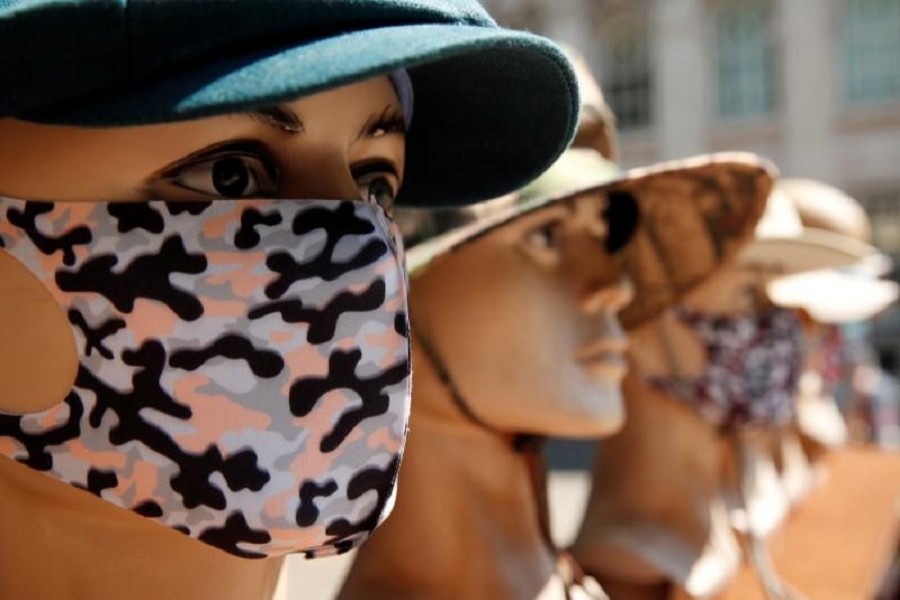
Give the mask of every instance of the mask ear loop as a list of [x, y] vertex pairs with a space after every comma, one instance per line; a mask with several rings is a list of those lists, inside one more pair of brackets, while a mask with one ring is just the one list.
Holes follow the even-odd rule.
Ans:
[[418, 328], [411, 325], [410, 330], [424, 352], [435, 371], [442, 385], [445, 389], [456, 407], [467, 420], [481, 428], [493, 434], [502, 436], [506, 435], [476, 414], [455, 383], [444, 361], [430, 341], [418, 333]]

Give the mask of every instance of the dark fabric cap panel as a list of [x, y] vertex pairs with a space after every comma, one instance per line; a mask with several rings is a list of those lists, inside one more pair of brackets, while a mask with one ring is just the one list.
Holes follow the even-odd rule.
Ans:
[[[467, 204], [472, 179], [479, 179], [484, 183], [480, 192], [483, 198], [497, 197], [523, 186], [548, 166], [547, 156], [556, 156], [565, 149], [569, 139], [557, 138], [555, 150], [547, 147], [547, 133], [573, 129], [578, 115], [560, 90], [569, 89], [571, 95], [577, 95], [574, 82], [560, 65], [548, 57], [544, 58], [540, 78], [529, 72], [528, 77], [516, 67], [521, 61], [538, 61], [531, 49], [503, 47], [479, 57], [465, 55], [442, 60], [411, 71], [415, 89], [417, 111], [408, 140], [408, 172], [416, 175], [404, 183], [402, 200], [411, 199], [413, 205], [444, 205]], [[517, 105], [514, 110], [495, 98], [506, 93], [515, 94], [508, 98], [508, 103]], [[535, 122], [522, 122], [522, 114], [534, 115]], [[496, 104], [496, 110], [485, 110], [484, 105], [490, 102]], [[441, 198], [432, 197], [430, 190], [441, 190]], [[451, 81], [469, 82], [463, 85], [449, 86]], [[519, 139], [515, 147], [510, 147], [511, 139]], [[543, 165], [539, 170], [533, 171], [535, 165]]]
[[[475, 2], [420, 0], [404, 0], [388, 2], [374, 2], [370, 0], [339, 0], [325, 1], [289, 0], [128, 0], [128, 11], [133, 39], [134, 73], [156, 72], [173, 64], [188, 66], [213, 56], [240, 56], [255, 50], [293, 46], [346, 32], [390, 26], [417, 24], [457, 24], [486, 25], [494, 22]], [[190, 10], [160, 10], [160, 4], [190, 4]], [[208, 31], [216, 34], [206, 36], [198, 35], [198, 31]]]
[[408, 168], [398, 201], [410, 205], [463, 205], [501, 195], [522, 186], [549, 166], [565, 148], [574, 133], [578, 109], [578, 90], [570, 63], [557, 46], [540, 36], [499, 28], [475, 0], [10, 0], [0, 0], [0, 117], [11, 116], [39, 123], [85, 127], [112, 127], [162, 123], [227, 114], [278, 103], [389, 72], [402, 66], [410, 71], [415, 91], [415, 112], [408, 138]]
[[0, 20], [0, 117], [14, 115], [51, 102], [60, 102], [108, 86], [110, 81], [125, 81], [129, 75], [128, 41], [123, 2], [115, 0], [36, 2], [24, 0], [12, 0], [1, 6]]
[[0, 116], [31, 113], [77, 98], [126, 87], [223, 60], [291, 47], [342, 33], [380, 27], [414, 24], [453, 24], [493, 26], [494, 22], [475, 1], [457, 0], [231, 0], [5, 0], [0, 7]]

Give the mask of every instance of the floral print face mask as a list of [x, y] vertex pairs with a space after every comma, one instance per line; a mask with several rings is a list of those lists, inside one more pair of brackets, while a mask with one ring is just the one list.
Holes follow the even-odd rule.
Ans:
[[793, 419], [795, 410], [794, 401], [802, 368], [802, 324], [794, 311], [779, 309], [736, 315], [704, 313], [678, 308], [676, 316], [694, 331], [706, 350], [707, 363], [702, 373], [693, 377], [664, 376], [648, 378], [650, 385], [679, 398], [694, 407], [701, 416], [716, 427], [754, 426], [774, 426], [787, 424]]

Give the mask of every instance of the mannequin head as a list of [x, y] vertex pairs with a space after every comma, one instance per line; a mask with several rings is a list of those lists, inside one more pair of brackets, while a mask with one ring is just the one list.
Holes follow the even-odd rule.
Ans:
[[[0, 103], [0, 204], [1, 327], [23, 344], [0, 355], [0, 454], [235, 555], [260, 557], [299, 551], [317, 555], [359, 543], [389, 510], [409, 414], [408, 314], [403, 256], [388, 216], [401, 187], [419, 204], [472, 203], [515, 188], [558, 156], [573, 133], [575, 103], [570, 66], [549, 41], [499, 29], [475, 1], [409, 3], [386, 0], [340, 5], [327, 1], [259, 7], [255, 2], [149, 4], [136, 11], [99, 2], [67, 3], [40, 0], [0, 7], [8, 92]], [[529, 142], [494, 118], [497, 113], [528, 121], [538, 112], [529, 95], [535, 81], [548, 82], [555, 120]], [[507, 148], [503, 171], [484, 176], [464, 164], [485, 148], [484, 122], [498, 123], [490, 139]], [[432, 110], [458, 93], [496, 86], [522, 102], [475, 102], [476, 109]], [[523, 88], [510, 90], [493, 77], [513, 56]], [[41, 521], [55, 525], [72, 517], [61, 494]], [[423, 109], [416, 135], [405, 136], [413, 92]], [[59, 561], [63, 578], [81, 573], [75, 553]], [[0, 477], [0, 490], [41, 488]], [[370, 506], [331, 510], [338, 496]], [[406, 164], [406, 141], [421, 160], [425, 167]], [[252, 391], [266, 379], [275, 403]], [[96, 547], [113, 550], [108, 536], [97, 534]], [[20, 41], [39, 38], [59, 42], [38, 47]], [[188, 316], [175, 305], [186, 300], [195, 307]], [[311, 433], [320, 424], [331, 430], [318, 440]], [[167, 31], [166, 44], [150, 44], [160, 31]], [[269, 543], [261, 555], [246, 546]], [[34, 547], [48, 544], [47, 536], [35, 536]], [[373, 303], [384, 318], [370, 318]], [[61, 240], [76, 231], [80, 241]]]
[[[42, 125], [0, 118], [0, 137], [6, 141], [0, 148], [0, 196], [56, 201], [139, 200], [206, 200], [222, 196], [241, 197], [352, 199], [383, 203], [387, 209], [401, 184], [405, 157], [402, 112], [394, 89], [387, 77], [379, 77], [253, 113], [223, 116], [177, 123], [127, 128], [92, 129]], [[79, 363], [70, 325], [47, 290], [19, 262], [0, 252], [0, 327], [20, 343], [0, 348], [0, 411], [19, 414], [41, 410], [61, 401], [71, 387]]]
[[[319, 539], [299, 540], [319, 513], [299, 517], [300, 508], [272, 508], [313, 477], [328, 477], [332, 498], [348, 481], [322, 471], [316, 460], [379, 462], [378, 468], [396, 471], [408, 410], [408, 339], [393, 324], [407, 315], [402, 256], [393, 245], [389, 214], [404, 173], [406, 120], [393, 83], [386, 75], [258, 111], [186, 122], [126, 128], [86, 129], [33, 124], [9, 119], [0, 121], [0, 132], [15, 150], [0, 153], [2, 198], [0, 276], [5, 294], [0, 303], [0, 324], [21, 343], [0, 354], [0, 454], [66, 482], [240, 556], [262, 556], [247, 545], [263, 539], [272, 555], [319, 546]], [[351, 410], [331, 404], [338, 396], [306, 387], [311, 377], [331, 376], [342, 354], [334, 345], [342, 343], [349, 359], [364, 363], [357, 377], [374, 377], [399, 367], [406, 384], [380, 390], [386, 400], [355, 421]], [[398, 426], [395, 446], [358, 451], [350, 434], [369, 436], [379, 415]], [[322, 409], [342, 423], [321, 432], [331, 440], [309, 438]], [[355, 291], [353, 284], [374, 292], [366, 306], [337, 304]], [[235, 506], [256, 526], [234, 529]], [[297, 319], [281, 311], [292, 302], [308, 310]], [[227, 496], [252, 490], [252, 503]], [[353, 313], [367, 313], [364, 327], [352, 322]], [[292, 441], [297, 434], [309, 439], [302, 451]], [[226, 478], [225, 487], [213, 482], [217, 472]], [[195, 470], [203, 456], [217, 458]], [[285, 530], [300, 536], [285, 544]], [[95, 472], [107, 474], [101, 490]], [[114, 288], [128, 285], [127, 298]], [[354, 386], [352, 374], [341, 385]]]
[[[796, 314], [789, 310], [769, 307], [758, 279], [747, 285], [739, 271], [733, 279], [727, 279], [712, 299], [697, 303], [707, 308], [699, 310], [685, 304], [676, 309], [669, 318], [659, 321], [659, 337], [669, 369], [674, 374], [664, 375], [643, 372], [650, 383], [695, 408], [701, 416], [715, 427], [725, 429], [755, 427], [769, 428], [786, 425], [795, 417], [794, 398], [802, 365], [802, 327]], [[732, 308], [748, 304], [748, 309], [735, 312]], [[682, 365], [687, 358], [692, 364]]]
[[[652, 383], [654, 378], [689, 378], [702, 375], [710, 363], [705, 345], [695, 330], [684, 323], [672, 310], [627, 332], [631, 341], [630, 369], [623, 386], [628, 415], [623, 431], [600, 444], [595, 465], [593, 488], [584, 519], [572, 552], [586, 571], [604, 583], [607, 577], [623, 588], [617, 592], [623, 597], [637, 597], [662, 580], [671, 580], [694, 597], [711, 597], [725, 586], [740, 565], [740, 550], [730, 526], [721, 494], [723, 461], [727, 450], [719, 429], [701, 416], [703, 412], [674, 393]], [[748, 314], [760, 308], [766, 278], [762, 273], [736, 264], [724, 267], [683, 298], [680, 305], [692, 311], [730, 315]]]
[[[627, 343], [615, 314], [633, 298], [630, 284], [621, 278], [619, 260], [608, 248], [609, 226], [603, 216], [607, 201], [603, 194], [585, 194], [529, 213], [456, 250], [411, 282], [411, 313], [415, 338], [425, 339], [446, 367], [460, 394], [479, 418], [501, 431], [577, 437], [606, 435], [620, 426], [623, 416], [619, 386], [625, 371], [624, 354]], [[427, 410], [428, 396], [418, 398], [417, 410]]]
[[[607, 435], [619, 427], [622, 417], [619, 390], [625, 341], [615, 314], [624, 308], [632, 323], [647, 321], [706, 278], [722, 261], [731, 259], [750, 235], [762, 212], [771, 183], [770, 171], [749, 155], [717, 155], [657, 165], [619, 175], [595, 150], [570, 149], [553, 167], [509, 203], [490, 204], [486, 213], [410, 248], [409, 256], [413, 277], [411, 309], [414, 335], [430, 347], [475, 415], [497, 429], [517, 433], [595, 437]], [[670, 260], [690, 256], [691, 269], [665, 270]], [[633, 297], [632, 280], [647, 298]], [[459, 298], [462, 284], [477, 292]]]

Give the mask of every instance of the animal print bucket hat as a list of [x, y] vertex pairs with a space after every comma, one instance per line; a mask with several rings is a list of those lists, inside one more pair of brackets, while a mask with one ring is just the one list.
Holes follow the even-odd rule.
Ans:
[[493, 235], [512, 222], [578, 196], [589, 194], [605, 198], [605, 216], [610, 228], [608, 247], [622, 250], [623, 268], [635, 285], [635, 300], [619, 315], [627, 328], [652, 318], [731, 259], [752, 239], [757, 222], [763, 213], [773, 181], [774, 168], [754, 155], [741, 153], [721, 153], [623, 171], [595, 150], [578, 148], [567, 151], [546, 173], [518, 193], [467, 210], [397, 215], [408, 239], [407, 262], [411, 277], [416, 277], [454, 252], [482, 236]]
[[435, 263], [482, 236], [493, 235], [519, 219], [583, 195], [594, 195], [603, 202], [604, 216], [609, 225], [607, 247], [621, 254], [623, 269], [635, 286], [635, 300], [619, 314], [623, 324], [630, 327], [653, 317], [737, 255], [738, 251], [752, 239], [774, 181], [775, 167], [755, 155], [744, 153], [719, 153], [623, 171], [619, 168], [615, 117], [584, 58], [571, 48], [564, 48], [577, 76], [581, 102], [578, 126], [572, 148], [537, 179], [517, 192], [477, 206], [453, 210], [399, 210], [394, 213], [407, 245], [407, 263], [411, 278], [422, 274]]

